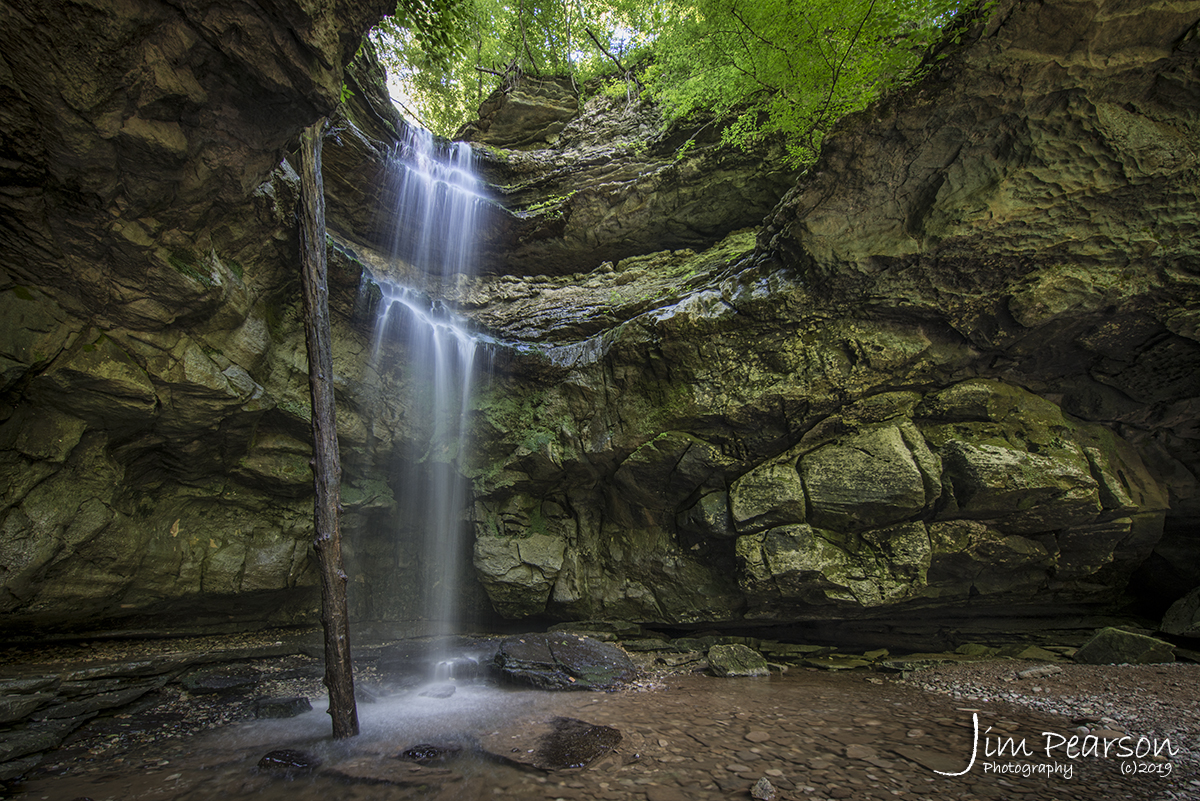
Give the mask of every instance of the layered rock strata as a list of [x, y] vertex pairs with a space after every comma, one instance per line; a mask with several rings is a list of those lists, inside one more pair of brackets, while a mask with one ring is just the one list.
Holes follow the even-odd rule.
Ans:
[[[566, 84], [535, 88], [556, 109], [523, 128], [504, 119], [521, 98], [493, 102], [481, 151], [497, 203], [484, 246], [485, 278], [437, 288], [493, 336], [497, 371], [471, 408], [477, 451], [447, 464], [474, 480], [467, 602], [508, 616], [615, 617], [683, 625], [925, 615], [949, 621], [1115, 607], [1127, 591], [1172, 600], [1196, 586], [1198, 298], [1196, 255], [1200, 2], [1171, 5], [1007, 2], [963, 27], [913, 86], [844, 122], [800, 179], [764, 154], [736, 155], [691, 130], [664, 130], [654, 109], [601, 96], [580, 103]], [[5, 2], [3, 178], [0, 297], [1, 612], [8, 630], [257, 625], [311, 616], [308, 408], [294, 260], [293, 175], [280, 155], [299, 128], [334, 107], [358, 33], [384, 8], [350, 1], [311, 8], [142, 4], [136, 12]], [[395, 458], [432, 435], [392, 400], [407, 377], [402, 343], [372, 362], [361, 273], [391, 274], [383, 251], [392, 221], [367, 210], [387, 194], [381, 176], [396, 123], [362, 67], [346, 80], [355, 97], [327, 141], [335, 347], [353, 602], [359, 619], [417, 620], [416, 575], [390, 476]]]

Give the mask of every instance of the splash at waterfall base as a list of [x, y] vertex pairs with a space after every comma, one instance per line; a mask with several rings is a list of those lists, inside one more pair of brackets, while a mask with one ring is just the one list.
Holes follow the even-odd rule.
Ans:
[[[254, 694], [320, 696], [320, 660], [304, 654], [295, 632], [250, 637], [152, 643], [60, 647], [23, 655], [25, 666], [92, 672], [177, 659], [186, 653], [226, 654], [242, 660], [190, 668], [154, 691], [164, 705], [93, 722], [17, 789], [17, 798], [140, 798], [152, 801], [198, 801], [211, 798], [413, 800], [561, 798], [604, 801], [710, 801], [742, 797], [764, 778], [785, 798], [1005, 798], [1018, 791], [1040, 799], [1187, 799], [1200, 762], [1194, 746], [1200, 725], [1199, 669], [1196, 665], [1092, 666], [1057, 663], [1062, 672], [1028, 680], [1015, 674], [1044, 662], [987, 659], [933, 667], [910, 675], [860, 668], [843, 672], [806, 668], [795, 659], [789, 670], [761, 678], [721, 679], [695, 672], [695, 663], [669, 670], [661, 662], [625, 690], [609, 693], [553, 693], [463, 680], [447, 699], [422, 695], [427, 679], [413, 669], [424, 649], [421, 643], [362, 643], [356, 666], [356, 685], [369, 694], [360, 705], [364, 733], [355, 741], [330, 741], [322, 705], [289, 720], [251, 720]], [[1071, 779], [1044, 771], [986, 774], [979, 768], [956, 778], [934, 773], [963, 771], [971, 755], [972, 713], [986, 726], [1016, 737], [1051, 732], [1070, 739], [1082, 724], [1094, 732], [1170, 739], [1184, 748], [1158, 768], [1158, 774], [1123, 775], [1116, 761], [1077, 758]], [[619, 742], [593, 753], [584, 767], [531, 765], [555, 718], [617, 730]], [[304, 755], [306, 765], [290, 771], [258, 766], [263, 755], [283, 748]], [[485, 662], [496, 640], [465, 639], [457, 644]], [[1056, 761], [1037, 752], [1028, 762], [1036, 766]], [[659, 650], [646, 664], [684, 652]], [[287, 655], [245, 657], [274, 647]], [[217, 731], [199, 730], [235, 721]]]

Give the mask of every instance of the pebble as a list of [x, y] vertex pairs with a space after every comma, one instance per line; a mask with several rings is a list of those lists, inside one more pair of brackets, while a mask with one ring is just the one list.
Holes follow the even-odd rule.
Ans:
[[751, 790], [751, 796], [759, 801], [773, 801], [777, 798], [777, 793], [775, 788], [767, 778], [763, 777], [757, 781]]

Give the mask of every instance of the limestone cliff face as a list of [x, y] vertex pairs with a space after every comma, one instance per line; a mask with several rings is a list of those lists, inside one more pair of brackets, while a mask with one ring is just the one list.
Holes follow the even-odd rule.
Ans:
[[[798, 179], [763, 155], [733, 155], [710, 139], [680, 151], [691, 131], [663, 131], [653, 109], [598, 97], [583, 104], [562, 82], [497, 96], [473, 131], [498, 203], [484, 243], [485, 277], [437, 288], [497, 339], [496, 372], [471, 409], [477, 451], [452, 465], [473, 479], [474, 600], [507, 616], [610, 617], [684, 623], [1035, 613], [1117, 604], [1128, 583], [1179, 597], [1194, 585], [1197, 453], [1197, 195], [1200, 1], [1169, 4], [1012, 2], [972, 24], [917, 85], [843, 123], [814, 167]], [[0, 614], [7, 629], [237, 626], [300, 620], [312, 614], [308, 408], [295, 260], [294, 178], [281, 155], [298, 129], [335, 106], [358, 35], [386, 5], [358, 0], [301, 4], [37, 4], [0, 0], [3, 83], [0, 303]], [[405, 370], [370, 367], [368, 326], [357, 294], [362, 273], [387, 273], [384, 166], [396, 123], [363, 62], [348, 74], [355, 98], [326, 141], [336, 362], [353, 605], [360, 620], [419, 618], [410, 589], [421, 568], [392, 534], [399, 511], [387, 469], [428, 435], [392, 399]]]
[[1196, 582], [1197, 414], [1200, 410], [1200, 352], [1195, 327], [1200, 99], [1196, 38], [1200, 4], [1014, 2], [962, 25], [961, 42], [934, 55], [927, 78], [842, 123], [815, 164], [769, 216], [756, 244], [731, 236], [716, 254], [665, 253], [562, 280], [547, 278], [504, 284], [480, 318], [544, 345], [544, 356], [517, 360], [526, 374], [481, 401], [482, 421], [493, 445], [478, 479], [476, 566], [497, 608], [511, 615], [615, 616], [676, 622], [908, 615], [934, 609], [943, 616], [1049, 612], [1071, 604], [1116, 602], [1132, 575], [1136, 592], [1178, 597]]
[[389, 7], [380, 0], [251, 3], [175, 2], [47, 3], [0, 2], [0, 184], [0, 238], [5, 256], [0, 267], [0, 528], [0, 608], [6, 630], [92, 627], [123, 618], [235, 626], [264, 618], [284, 622], [311, 614], [307, 561], [309, 472], [302, 347], [292, 324], [287, 286], [295, 251], [291, 178], [278, 166], [288, 143], [300, 129], [336, 107], [343, 82], [343, 66], [358, 49], [361, 35]]

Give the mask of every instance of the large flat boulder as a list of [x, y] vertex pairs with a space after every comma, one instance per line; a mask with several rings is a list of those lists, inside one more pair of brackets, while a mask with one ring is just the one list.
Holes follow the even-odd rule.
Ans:
[[638, 672], [626, 653], [618, 646], [567, 632], [553, 632], [542, 634], [529, 634], [504, 640], [495, 658], [495, 665], [504, 679], [544, 689], [591, 690], [613, 689], [633, 679]]

